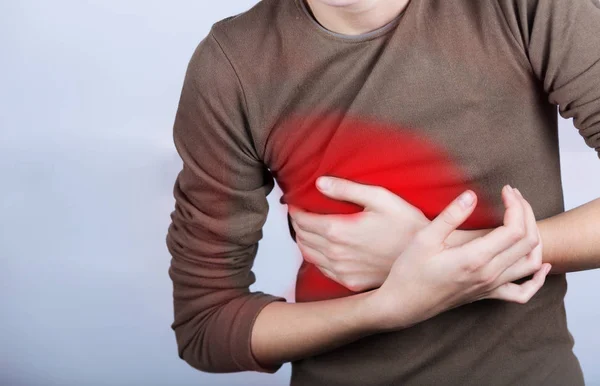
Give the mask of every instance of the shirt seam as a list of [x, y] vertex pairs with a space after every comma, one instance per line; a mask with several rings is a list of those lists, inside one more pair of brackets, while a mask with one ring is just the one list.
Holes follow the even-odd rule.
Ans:
[[251, 119], [248, 107], [247, 96], [242, 83], [241, 78], [232, 61], [226, 53], [222, 45], [216, 37], [214, 33], [214, 25], [209, 34], [214, 40], [217, 44], [220, 50], [230, 66], [235, 76], [239, 86], [242, 93], [243, 98], [244, 110], [247, 122], [247, 126], [245, 128], [251, 140], [254, 153], [254, 158], [258, 161], [262, 162], [260, 154], [258, 153], [256, 143], [253, 135], [250, 129], [250, 125]]
[[[378, 34], [369, 37], [352, 39], [353, 38], [344, 38], [334, 35], [330, 34], [314, 25], [312, 25], [313, 29], [321, 36], [328, 39], [339, 42], [343, 43], [354, 44], [358, 44], [372, 41], [373, 40], [385, 37], [392, 33], [393, 30], [398, 27], [404, 15], [406, 9], [399, 14], [399, 18], [387, 29]], [[301, 17], [306, 19], [311, 16], [306, 15], [305, 11], [302, 6], [299, 2], [304, 0], [292, 0], [295, 4], [296, 9], [301, 13]], [[310, 23], [314, 22], [314, 20], [305, 20]], [[303, 30], [299, 26], [295, 24], [298, 29]]]

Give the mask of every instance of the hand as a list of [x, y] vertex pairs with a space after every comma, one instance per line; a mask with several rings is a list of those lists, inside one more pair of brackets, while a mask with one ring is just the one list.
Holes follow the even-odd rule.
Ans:
[[[382, 331], [408, 327], [452, 308], [482, 299], [498, 299], [525, 304], [542, 286], [551, 266], [541, 263], [542, 249], [541, 238], [529, 205], [520, 194], [505, 186], [502, 192], [503, 201], [506, 208], [503, 225], [486, 234], [460, 246], [448, 247], [444, 242], [449, 235], [472, 214], [477, 196], [471, 191], [464, 192], [472, 199], [463, 206], [458, 198], [447, 206], [430, 224], [420, 231], [393, 264], [388, 277], [380, 287], [370, 293], [369, 304], [378, 328]], [[510, 283], [535, 272], [533, 278], [521, 284]]]
[[350, 289], [357, 292], [379, 287], [385, 280], [393, 263], [402, 252], [415, 233], [430, 223], [422, 211], [383, 187], [361, 184], [335, 177], [327, 177], [332, 183], [329, 189], [324, 190], [317, 185], [322, 192], [332, 198], [356, 203], [366, 208], [361, 212], [352, 214], [330, 215], [316, 214], [305, 211], [289, 204], [289, 209], [292, 225], [296, 233], [296, 241], [305, 259], [309, 262], [316, 265], [324, 275]]

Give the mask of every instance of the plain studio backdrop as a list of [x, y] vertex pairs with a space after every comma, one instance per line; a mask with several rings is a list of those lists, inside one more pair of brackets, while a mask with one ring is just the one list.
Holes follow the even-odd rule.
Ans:
[[[250, 9], [255, 0], [202, 1], [108, 0], [4, 1], [0, 1], [0, 254], [1, 258], [0, 385], [287, 385], [291, 367], [287, 363], [274, 375], [253, 373], [211, 374], [198, 372], [178, 358], [173, 330], [172, 285], [167, 273], [170, 259], [164, 241], [173, 208], [172, 187], [181, 163], [172, 143], [172, 127], [186, 67], [193, 51], [215, 21]], [[575, 339], [575, 349], [589, 385], [600, 385], [600, 336], [596, 328], [600, 319], [600, 270], [568, 274], [569, 288], [566, 300], [569, 327]], [[284, 207], [277, 202], [282, 192], [277, 188], [268, 196], [271, 208], [254, 268], [258, 281], [251, 288], [293, 299], [293, 288], [300, 255], [289, 235]], [[566, 210], [600, 197], [600, 161], [593, 150], [587, 147], [570, 121], [560, 121], [561, 157]]]

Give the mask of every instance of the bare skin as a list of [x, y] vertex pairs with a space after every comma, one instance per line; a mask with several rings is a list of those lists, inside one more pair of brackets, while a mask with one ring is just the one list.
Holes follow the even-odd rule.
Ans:
[[[315, 265], [326, 276], [355, 292], [363, 291], [379, 287], [385, 280], [397, 256], [401, 254], [416, 232], [427, 226], [430, 222], [420, 210], [393, 193], [382, 187], [357, 183], [349, 180], [333, 177], [327, 177], [331, 184], [328, 190], [317, 185], [324, 194], [334, 199], [352, 202], [364, 207], [364, 211], [353, 214], [339, 214], [326, 215], [311, 213], [290, 205], [291, 222], [296, 234], [296, 242], [305, 260]], [[506, 274], [524, 277], [538, 270], [542, 262], [541, 255], [524, 254], [517, 264]], [[454, 230], [444, 242], [449, 246], [456, 246], [485, 235], [494, 229], [480, 229], [476, 230]], [[517, 195], [523, 206], [524, 214], [531, 227], [530, 234], [534, 235], [535, 216], [530, 205], [516, 189]], [[523, 240], [520, 244], [525, 244], [525, 251], [527, 240]]]
[[538, 225], [545, 247], [543, 260], [552, 264], [553, 272], [560, 273], [572, 272], [600, 268], [600, 229], [597, 224], [600, 217], [600, 198], [598, 198], [579, 206], [551, 217], [538, 221]]
[[407, 6], [410, 0], [305, 0], [306, 3], [317, 21], [326, 28], [334, 32], [349, 35], [356, 35], [366, 33], [376, 29], [388, 23], [401, 13]]
[[322, 353], [374, 333], [403, 329], [432, 317], [446, 310], [481, 299], [492, 298], [524, 304], [540, 289], [550, 268], [549, 264], [540, 265], [532, 279], [518, 285], [510, 282], [521, 278], [518, 263], [524, 255], [532, 255], [534, 260], [541, 260], [542, 246], [534, 217], [528, 216], [523, 203], [516, 192], [507, 186], [501, 191], [505, 208], [504, 224], [485, 235], [454, 247], [448, 246], [447, 239], [470, 215], [476, 205], [476, 195], [471, 191], [472, 202], [465, 207], [458, 198], [448, 205], [434, 220], [417, 232], [401, 254], [393, 263], [388, 276], [379, 288], [344, 298], [304, 303], [274, 302], [264, 307], [257, 317], [252, 332], [251, 347], [257, 361], [265, 366], [275, 365]]
[[[364, 207], [363, 211], [355, 214], [327, 215], [311, 213], [290, 205], [291, 222], [296, 234], [296, 241], [305, 259], [314, 264], [329, 278], [356, 292], [379, 287], [387, 276], [394, 261], [417, 230], [421, 229], [429, 222], [420, 210], [384, 188], [362, 184], [336, 177], [327, 177], [332, 183], [330, 189], [322, 189], [317, 185], [323, 194], [337, 200], [352, 202]], [[600, 237], [600, 232], [596, 225], [600, 210], [600, 198], [578, 207], [536, 222], [544, 245], [543, 261], [553, 265], [552, 273], [561, 273], [600, 268], [600, 244], [596, 242]], [[455, 230], [445, 243], [454, 246], [489, 233], [492, 229]], [[532, 269], [540, 263], [524, 255], [519, 264], [526, 271], [529, 265]], [[520, 200], [524, 200], [524, 207], [529, 216], [534, 216], [531, 207], [518, 190]]]
[[[525, 255], [532, 255], [535, 262], [541, 260], [542, 247], [538, 230], [517, 194], [507, 187], [502, 192], [506, 209], [504, 225], [488, 233], [460, 233], [455, 230], [472, 212], [477, 200], [473, 192], [474, 203], [467, 207], [461, 206], [456, 199], [434, 220], [427, 223], [418, 221], [406, 239], [400, 255], [389, 254], [392, 264], [380, 288], [344, 298], [304, 303], [273, 302], [263, 308], [253, 325], [251, 345], [256, 360], [265, 366], [275, 365], [315, 355], [338, 347], [374, 333], [405, 328], [459, 305], [486, 298], [493, 298], [522, 303], [527, 302], [541, 287], [550, 268], [550, 264], [538, 265], [532, 279], [519, 285], [510, 282], [524, 276], [516, 277], [518, 263]], [[410, 0], [305, 0], [319, 24], [334, 32], [351, 35], [366, 33], [385, 25], [406, 8]]]
[[[326, 239], [331, 226], [324, 218], [319, 218], [326, 231], [304, 232], [300, 229], [298, 233], [306, 242], [303, 246], [310, 253], [316, 256], [331, 256], [330, 266], [336, 265], [343, 270], [339, 272], [322, 263], [323, 273], [336, 277], [349, 288], [361, 290], [366, 287], [375, 288], [383, 282], [396, 256], [395, 252], [401, 251], [414, 232], [428, 223], [408, 208], [397, 205], [396, 209], [390, 208], [370, 216], [369, 222], [357, 222], [355, 229], [335, 227], [335, 239], [324, 241], [315, 236], [320, 236]], [[600, 239], [600, 228], [596, 225], [600, 214], [600, 197], [581, 206], [537, 222], [541, 237], [545, 246], [543, 261], [552, 264], [552, 273], [562, 273], [600, 268], [600, 244], [596, 240]], [[394, 18], [409, 5], [410, 0], [304, 0], [311, 10], [314, 16], [325, 28], [338, 33], [352, 35], [365, 33], [383, 26]], [[378, 235], [380, 241], [387, 237], [383, 243], [362, 242], [362, 247], [362, 255], [351, 255], [345, 252], [350, 245], [342, 240], [352, 237], [354, 241], [361, 239], [354, 237], [358, 234], [368, 235], [367, 241]], [[458, 245], [472, 239], [489, 233], [493, 229], [484, 229], [475, 231], [455, 231], [447, 240], [448, 245]], [[362, 272], [365, 277], [359, 279], [345, 275], [349, 270]], [[398, 221], [405, 225], [400, 233], [396, 232], [391, 236], [382, 229], [398, 231]], [[340, 259], [335, 256], [342, 256], [355, 262], [339, 263]], [[401, 210], [404, 216], [392, 218], [395, 210]], [[354, 197], [353, 202], [367, 201], [366, 197]], [[355, 243], [352, 246], [355, 251], [361, 247]], [[369, 249], [378, 245], [383, 246], [377, 250]], [[390, 245], [393, 241], [397, 241], [396, 245]], [[377, 266], [371, 265], [376, 260]], [[368, 203], [375, 205], [372, 200]]]

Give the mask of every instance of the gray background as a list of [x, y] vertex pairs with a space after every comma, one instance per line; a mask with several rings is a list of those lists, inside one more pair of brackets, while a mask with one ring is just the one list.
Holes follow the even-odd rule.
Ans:
[[[287, 385], [291, 366], [287, 364], [275, 375], [248, 373], [219, 375], [197, 372], [178, 358], [171, 324], [172, 320], [171, 283], [167, 274], [170, 257], [163, 242], [173, 206], [172, 185], [181, 164], [172, 144], [171, 129], [187, 63], [198, 42], [206, 35], [213, 22], [250, 8], [254, 0], [202, 1], [108, 0], [0, 1], [0, 254], [1, 258], [0, 383], [5, 385]], [[258, 282], [251, 288], [293, 299], [292, 292], [300, 256], [288, 234], [284, 207], [277, 203], [281, 192], [277, 189], [268, 197], [272, 206], [255, 266]], [[600, 353], [598, 284], [600, 270], [568, 274], [570, 288], [566, 299], [569, 326], [576, 340], [575, 349], [590, 385], [600, 385], [600, 370], [596, 358]], [[600, 161], [587, 146], [569, 121], [561, 121], [561, 158], [567, 210], [600, 196]]]

